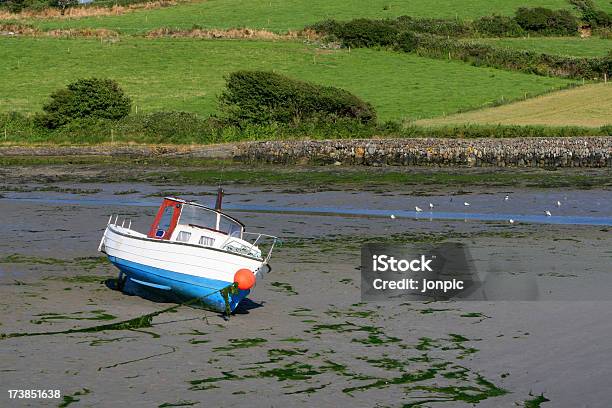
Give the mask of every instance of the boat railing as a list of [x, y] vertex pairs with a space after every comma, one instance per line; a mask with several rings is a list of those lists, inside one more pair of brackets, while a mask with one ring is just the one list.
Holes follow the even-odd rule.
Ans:
[[[112, 214], [109, 218], [107, 224], [108, 225], [110, 225], [119, 226], [118, 222], [119, 214]], [[131, 219], [127, 218], [123, 218], [122, 222], [120, 226], [123, 228], [126, 228], [124, 223], [128, 222], [128, 224], [127, 229], [131, 229], [132, 221]], [[113, 216], [115, 216], [115, 220], [112, 220]]]
[[[244, 231], [243, 234], [242, 243], [246, 246], [251, 250], [258, 249], [257, 244], [267, 239], [272, 241], [265, 257], [263, 257], [263, 263], [267, 263], [271, 256], [273, 250], [277, 243], [281, 242], [278, 237], [267, 234], [261, 233], [248, 232]], [[226, 240], [221, 246], [221, 248], [225, 248], [227, 244], [234, 240], [238, 237], [229, 236]], [[250, 238], [244, 237], [248, 235]]]

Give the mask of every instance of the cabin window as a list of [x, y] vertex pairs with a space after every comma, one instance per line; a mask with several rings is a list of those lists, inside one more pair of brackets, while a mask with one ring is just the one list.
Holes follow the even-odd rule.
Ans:
[[177, 236], [176, 240], [180, 242], [187, 242], [190, 240], [191, 234], [190, 232], [182, 231], [180, 231]]
[[204, 228], [215, 230], [217, 229], [217, 212], [207, 210], [193, 206], [185, 205], [183, 208], [180, 219], [180, 224], [185, 225], [189, 225]]
[[156, 236], [160, 238], [166, 233], [170, 227], [172, 219], [174, 208], [172, 207], [166, 207], [159, 222], [158, 227], [156, 232]]
[[213, 246], [215, 239], [210, 237], [205, 236], [201, 236], [199, 240], [199, 244], [205, 246]]
[[236, 222], [224, 216], [221, 216], [219, 222], [219, 231], [223, 232], [233, 237], [241, 237], [242, 226]]

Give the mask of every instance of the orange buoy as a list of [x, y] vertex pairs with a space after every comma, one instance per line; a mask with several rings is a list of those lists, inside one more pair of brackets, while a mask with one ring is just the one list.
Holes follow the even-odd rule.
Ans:
[[251, 270], [244, 268], [237, 270], [234, 276], [234, 282], [237, 283], [239, 290], [246, 290], [250, 289], [254, 286], [256, 279], [255, 275]]

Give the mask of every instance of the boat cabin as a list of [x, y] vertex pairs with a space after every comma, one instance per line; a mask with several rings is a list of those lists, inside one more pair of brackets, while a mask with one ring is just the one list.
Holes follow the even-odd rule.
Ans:
[[230, 243], [240, 246], [247, 242], [243, 241], [244, 225], [237, 220], [219, 211], [195, 203], [172, 197], [166, 197], [160, 206], [147, 236], [154, 239], [174, 241], [210, 247], [225, 248]]

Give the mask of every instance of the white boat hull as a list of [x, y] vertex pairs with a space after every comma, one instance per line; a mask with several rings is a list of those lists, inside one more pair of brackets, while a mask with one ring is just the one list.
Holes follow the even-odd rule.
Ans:
[[[188, 301], [198, 297], [204, 306], [219, 311], [226, 311], [226, 303], [220, 291], [233, 283], [236, 271], [243, 268], [253, 271], [256, 277], [260, 277], [264, 266], [263, 260], [218, 249], [183, 243], [149, 238], [144, 235], [127, 228], [109, 224], [106, 229], [99, 248], [108, 255], [110, 261], [118, 267], [126, 279], [125, 292], [138, 292], [142, 290], [180, 301]], [[248, 294], [250, 290], [241, 290], [229, 296], [229, 308], [233, 311], [240, 301]]]

